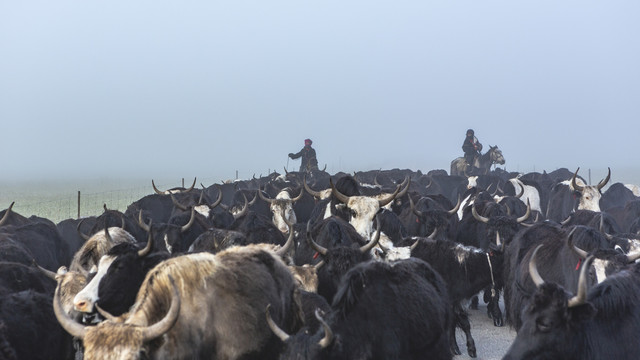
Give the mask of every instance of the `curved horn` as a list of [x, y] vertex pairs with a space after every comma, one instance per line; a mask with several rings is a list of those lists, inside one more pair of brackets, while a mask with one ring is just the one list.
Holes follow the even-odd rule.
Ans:
[[429, 181], [429, 184], [424, 187], [425, 190], [429, 188], [432, 184], [432, 182], [433, 182], [431, 177], [428, 177]]
[[183, 191], [185, 192], [189, 192], [194, 189], [196, 182], [197, 177], [194, 177], [194, 180], [191, 186], [191, 187], [188, 188]]
[[520, 217], [519, 216], [516, 220], [517, 223], [521, 223], [528, 219], [531, 213], [530, 201], [527, 198], [527, 209], [524, 215]]
[[288, 175], [289, 173], [286, 168], [287, 167], [283, 167], [284, 171], [285, 171], [285, 175]]
[[286, 342], [290, 337], [290, 335], [288, 334], [283, 330], [273, 321], [271, 316], [270, 313], [271, 304], [268, 304], [266, 308], [266, 320], [268, 325], [271, 330], [281, 341]]
[[328, 250], [315, 242], [312, 237], [311, 234], [310, 226], [310, 222], [311, 221], [307, 222], [307, 229], [306, 231], [307, 239], [309, 246], [319, 253], [326, 256]]
[[320, 198], [321, 197], [321, 193], [313, 190], [309, 187], [306, 181], [306, 175], [303, 179], [303, 185], [305, 190], [311, 195], [316, 198]]
[[502, 244], [501, 238], [499, 232], [500, 231], [496, 231], [496, 245], [498, 248], [502, 248], [503, 245]]
[[614, 236], [610, 234], [607, 233], [604, 226], [604, 215], [602, 212], [600, 215], [599, 231], [609, 240], [612, 240]]
[[287, 240], [285, 243], [276, 253], [278, 256], [282, 257], [286, 255], [293, 244], [294, 240], [294, 233], [293, 226], [294, 224], [290, 222], [289, 221], [286, 217], [284, 212], [283, 210], [282, 215], [281, 215], [284, 221], [288, 226], [289, 230], [289, 235]]
[[317, 319], [322, 325], [324, 329], [325, 336], [320, 340], [318, 344], [321, 349], [323, 349], [329, 346], [333, 340], [333, 333], [330, 327], [324, 320], [321, 315], [321, 311], [319, 308], [315, 310], [315, 315]]
[[95, 305], [96, 307], [97, 312], [104, 318], [108, 321], [112, 321], [113, 322], [117, 321], [117, 317], [111, 314], [105, 310], [103, 309], [96, 303]]
[[49, 270], [42, 267], [37, 263], [35, 259], [32, 259], [32, 263], [42, 274], [51, 279], [55, 281], [57, 281], [56, 277], [57, 273], [54, 272]]
[[472, 214], [475, 219], [485, 224], [489, 222], [489, 218], [479, 215], [476, 210], [475, 203], [474, 201], [474, 203], [472, 206]]
[[389, 194], [386, 198], [382, 199], [379, 199], [378, 202], [380, 207], [386, 206], [388, 204], [396, 198], [400, 191], [402, 186], [402, 184], [401, 184], [397, 186], [395, 191], [393, 192], [395, 193]]
[[174, 205], [175, 206], [179, 209], [183, 211], [187, 211], [188, 208], [185, 206], [181, 204], [177, 201], [173, 195], [173, 193], [170, 193], [170, 196], [172, 201]]
[[15, 200], [14, 202], [12, 202], [5, 212], [4, 216], [3, 217], [0, 221], [0, 226], [3, 226], [7, 221], [14, 205], [15, 204]]
[[560, 222], [561, 225], [564, 226], [568, 224], [571, 220], [571, 213], [566, 219]]
[[218, 197], [214, 203], [210, 205], [209, 206], [210, 209], [212, 209], [219, 205], [222, 201], [222, 195], [223, 197], [222, 191], [222, 187], [218, 184], [216, 184], [216, 186], [218, 190]]
[[257, 190], [257, 195], [264, 201], [270, 204], [272, 204], [276, 201], [273, 199], [271, 199], [264, 196], [264, 194], [262, 194], [262, 190], [260, 189]]
[[152, 186], [155, 192], [160, 195], [164, 195], [165, 193], [161, 191], [156, 187], [153, 178], [152, 181]]
[[588, 252], [577, 247], [573, 242], [573, 236], [576, 229], [575, 226], [568, 235], [567, 244], [580, 258], [585, 259], [588, 257]]
[[377, 187], [382, 187], [382, 186], [378, 181], [377, 179], [379, 174], [381, 170], [379, 170], [376, 174], [374, 178], [374, 185], [379, 186]]
[[60, 284], [58, 284], [55, 289], [53, 301], [53, 307], [54, 313], [57, 319], [60, 324], [67, 332], [73, 336], [78, 338], [83, 339], [87, 331], [86, 327], [70, 318], [63, 309], [60, 298], [59, 293]]
[[532, 255], [531, 256], [529, 263], [529, 273], [532, 280], [535, 285], [539, 288], [544, 282], [537, 269], [535, 258], [538, 251], [538, 250], [544, 245], [540, 244], [535, 249]]
[[292, 203], [296, 202], [301, 199], [304, 193], [304, 189], [302, 188], [300, 188], [300, 192], [298, 196], [292, 199], [291, 200]]
[[416, 237], [416, 241], [410, 246], [410, 251], [412, 251], [417, 247], [419, 243], [421, 238], [420, 237]]
[[584, 187], [578, 185], [576, 181], [577, 174], [580, 168], [578, 166], [578, 168], [574, 174], [571, 182], [572, 186], [575, 190], [580, 191], [582, 192], [584, 189]]
[[[402, 187], [402, 184], [405, 184], [404, 186], [396, 196], [396, 198], [399, 198], [404, 196], [408, 191], [411, 183], [411, 179], [410, 177], [406, 177], [406, 178], [401, 185]], [[405, 183], [406, 181], [406, 184]]]
[[381, 232], [381, 224], [377, 217], [376, 216], [377, 227], [376, 234], [373, 239], [370, 240], [367, 244], [363, 245], [360, 249], [361, 252], [365, 253], [371, 250], [378, 242], [380, 238]]
[[415, 208], [415, 206], [411, 197], [410, 195], [409, 197], [410, 207], [412, 211], [418, 218], [422, 218], [423, 217], [423, 213]]
[[[142, 210], [139, 210], [138, 223], [138, 224], [141, 228], [147, 232], [150, 232], [151, 230], [150, 225], [145, 224], [142, 218]], [[151, 222], [150, 223], [151, 225]]]
[[608, 168], [608, 174], [606, 178], [602, 180], [598, 183], [597, 188], [599, 190], [603, 188], [608, 182], [610, 180], [611, 172], [609, 166]]
[[436, 237], [438, 232], [438, 228], [436, 227], [434, 227], [434, 230], [432, 232], [427, 238], [434, 240], [435, 240], [435, 236]]
[[459, 209], [461, 205], [461, 198], [460, 194], [458, 194], [457, 203], [454, 207], [454, 208], [450, 210], [447, 212], [449, 215], [453, 215], [456, 214]]
[[195, 220], [195, 208], [192, 207], [191, 210], [191, 216], [189, 222], [185, 225], [181, 227], [181, 232], [185, 232], [189, 230], [189, 229], [193, 224]]
[[349, 197], [341, 193], [336, 189], [334, 184], [333, 183], [331, 177], [330, 179], [330, 185], [332, 190], [332, 194], [341, 202], [345, 204], [348, 204], [349, 200]]
[[153, 238], [150, 231], [148, 234], [148, 241], [146, 245], [143, 249], [139, 250], [137, 254], [138, 254], [139, 257], [144, 257], [148, 255], [153, 247]]
[[87, 218], [83, 218], [78, 224], [76, 228], [77, 231], [80, 236], [86, 241], [91, 237], [87, 235], [82, 232], [81, 229], [80, 229], [83, 223]]
[[591, 262], [594, 258], [593, 254], [587, 258], [582, 265], [579, 278], [577, 294], [569, 300], [567, 305], [569, 308], [584, 304], [586, 302], [587, 294], [587, 272], [590, 266]]
[[143, 329], [142, 334], [144, 341], [149, 341], [157, 338], [161, 336], [171, 329], [178, 320], [181, 304], [181, 299], [175, 283], [172, 277], [168, 274], [168, 278], [171, 284], [172, 290], [172, 299], [170, 308], [164, 318], [158, 322], [150, 326]]
[[238, 213], [233, 215], [234, 219], [238, 219], [241, 218], [247, 214], [249, 206], [249, 204], [245, 194], [243, 193], [242, 192], [243, 199], [244, 197], [244, 202], [242, 210]]
[[524, 187], [524, 183], [523, 183], [518, 179], [516, 179], [516, 183], [520, 186], [520, 192], [515, 196], [518, 198], [522, 197], [524, 194], [525, 189]]
[[112, 243], [114, 242], [112, 237], [111, 237], [110, 233], [108, 229], [109, 229], [106, 223], [105, 224], [105, 229], [104, 227], [105, 233], [105, 238], [108, 243]]

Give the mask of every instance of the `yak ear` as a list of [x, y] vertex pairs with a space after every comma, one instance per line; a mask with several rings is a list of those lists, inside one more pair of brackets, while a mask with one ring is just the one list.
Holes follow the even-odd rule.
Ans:
[[572, 307], [567, 309], [569, 314], [569, 322], [576, 324], [589, 320], [595, 316], [597, 312], [597, 310], [591, 303], [587, 302], [587, 303]]
[[357, 303], [366, 286], [367, 280], [366, 275], [362, 272], [358, 271], [351, 273], [347, 281], [343, 281], [341, 286], [333, 299], [332, 307], [341, 309], [342, 315], [348, 315]]

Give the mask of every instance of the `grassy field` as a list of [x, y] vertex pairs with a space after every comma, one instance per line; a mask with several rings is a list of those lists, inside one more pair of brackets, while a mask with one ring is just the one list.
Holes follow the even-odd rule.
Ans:
[[[150, 180], [138, 180], [98, 179], [96, 180], [72, 181], [9, 182], [0, 182], [0, 210], [6, 209], [11, 203], [15, 202], [13, 210], [26, 217], [35, 216], [46, 218], [56, 223], [65, 219], [100, 215], [103, 211], [104, 204], [108, 208], [124, 212], [129, 205], [139, 199], [154, 192]], [[181, 180], [173, 181], [154, 180], [156, 185], [160, 190], [181, 186]], [[197, 179], [196, 187], [201, 187], [200, 183], [208, 186], [220, 180], [208, 179]], [[193, 180], [185, 179], [188, 187]]]

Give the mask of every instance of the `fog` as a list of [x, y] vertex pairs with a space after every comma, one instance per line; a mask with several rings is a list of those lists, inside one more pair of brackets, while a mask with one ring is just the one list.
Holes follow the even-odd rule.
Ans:
[[466, 130], [472, 127], [483, 146], [498, 145], [506, 159], [506, 170], [525, 172], [562, 168], [592, 170], [592, 181], [599, 181], [611, 166], [613, 181], [640, 184], [640, 172], [635, 147], [640, 134], [640, 26], [638, 1], [286, 1], [186, 1], [174, 2], [113, 0], [106, 2], [68, 1], [5, 1], [0, 4], [0, 114], [3, 157], [0, 180], [119, 179], [187, 179], [200, 178], [220, 180], [265, 175], [270, 171], [297, 170], [301, 162], [288, 159], [287, 154], [301, 150], [304, 138], [312, 138], [321, 169], [326, 163], [328, 172], [400, 168], [418, 170], [449, 169], [451, 160], [462, 155], [461, 147]]

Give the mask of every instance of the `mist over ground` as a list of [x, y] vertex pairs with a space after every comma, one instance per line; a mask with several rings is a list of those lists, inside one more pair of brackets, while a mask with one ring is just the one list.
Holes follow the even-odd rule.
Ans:
[[640, 184], [640, 173], [634, 144], [640, 133], [640, 41], [639, 3], [630, 1], [473, 1], [451, 2], [411, 1], [234, 2], [186, 1], [175, 3], [115, 1], [99, 3], [64, 1], [3, 2], [0, 6], [0, 115], [3, 126], [3, 163], [0, 173], [3, 188], [13, 184], [58, 182], [76, 187], [75, 183], [140, 182], [149, 185], [152, 178], [168, 186], [197, 177], [207, 185], [224, 180], [297, 169], [300, 163], [286, 157], [302, 148], [305, 137], [313, 139], [320, 163], [329, 173], [398, 168], [418, 170], [449, 169], [450, 160], [462, 154], [461, 145], [467, 128], [473, 128], [486, 149], [495, 144], [504, 152], [507, 171], [550, 171], [560, 168], [592, 170], [592, 181], [600, 180], [611, 166], [613, 182]]

